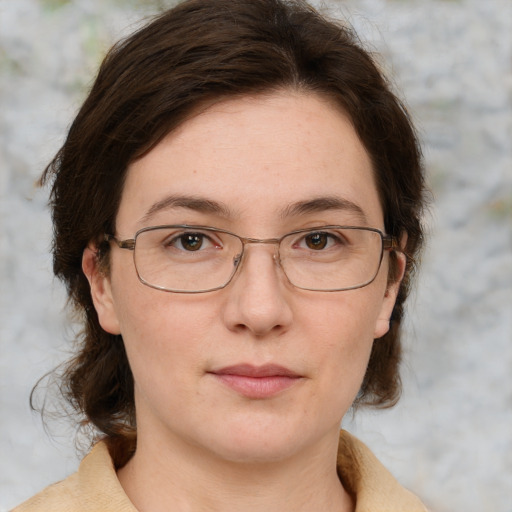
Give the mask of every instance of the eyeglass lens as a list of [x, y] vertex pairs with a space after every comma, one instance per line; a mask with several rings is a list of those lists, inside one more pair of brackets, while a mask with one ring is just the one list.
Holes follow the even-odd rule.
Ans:
[[[196, 292], [213, 290], [224, 287], [234, 275], [240, 262], [244, 249], [244, 239], [234, 234], [209, 228], [167, 226], [143, 230], [137, 233], [134, 256], [135, 264], [140, 280], [150, 286], [163, 290], [179, 292]], [[350, 289], [364, 286], [374, 279], [379, 269], [382, 253], [382, 238], [380, 232], [365, 228], [354, 228], [331, 227], [293, 232], [276, 241], [279, 245], [279, 262], [290, 283], [299, 288], [323, 291]], [[245, 240], [245, 244], [259, 243], [253, 240]]]

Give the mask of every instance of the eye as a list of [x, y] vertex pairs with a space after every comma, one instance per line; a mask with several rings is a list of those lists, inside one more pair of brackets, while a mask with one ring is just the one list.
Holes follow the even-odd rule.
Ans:
[[177, 249], [189, 252], [193, 252], [206, 249], [212, 247], [218, 247], [218, 244], [216, 244], [206, 235], [202, 233], [186, 232], [174, 237], [168, 242], [168, 245], [176, 248]]
[[307, 248], [316, 251], [320, 251], [324, 249], [329, 248], [336, 244], [340, 244], [340, 239], [331, 233], [323, 232], [313, 232], [308, 234], [303, 238], [303, 242]]

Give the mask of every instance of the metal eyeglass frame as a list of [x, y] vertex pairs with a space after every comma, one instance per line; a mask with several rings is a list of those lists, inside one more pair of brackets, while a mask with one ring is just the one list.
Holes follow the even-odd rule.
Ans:
[[[356, 226], [332, 225], [317, 226], [295, 230], [287, 233], [279, 238], [260, 239], [240, 236], [230, 231], [215, 227], [198, 225], [178, 224], [180, 225], [161, 225], [146, 227], [137, 231], [132, 239], [118, 240], [114, 235], [105, 234], [103, 239], [107, 242], [114, 242], [119, 248], [133, 251], [134, 265], [139, 281], [146, 286], [169, 293], [183, 293], [190, 294], [211, 292], [225, 288], [233, 279], [235, 275], [239, 272], [247, 244], [273, 244], [278, 246], [277, 261], [289, 283], [296, 288], [309, 291], [328, 292], [346, 291], [365, 287], [372, 283], [378, 275], [382, 262], [384, 251], [397, 251], [402, 252], [395, 238], [390, 235], [386, 235], [380, 230], [376, 228]], [[141, 233], [167, 228], [174, 228], [209, 231], [228, 234], [239, 239], [242, 244], [242, 249], [239, 255], [234, 260], [234, 270], [226, 283], [220, 286], [203, 290], [173, 290], [148, 283], [140, 276], [135, 259], [135, 249], [137, 238]], [[280, 245], [283, 239], [295, 234], [325, 230], [328, 229], [362, 230], [378, 233], [381, 238], [381, 251], [378, 265], [374, 276], [365, 283], [355, 286], [332, 289], [320, 289], [297, 286], [292, 282], [281, 264], [280, 253]]]

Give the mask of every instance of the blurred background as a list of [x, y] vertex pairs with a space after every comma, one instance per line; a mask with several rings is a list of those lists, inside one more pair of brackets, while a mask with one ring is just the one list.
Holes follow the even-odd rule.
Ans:
[[[354, 25], [368, 48], [380, 54], [379, 61], [408, 105], [424, 143], [425, 158], [434, 202], [425, 220], [430, 236], [415, 294], [410, 300], [406, 330], [406, 355], [403, 369], [404, 393], [399, 405], [388, 411], [360, 411], [346, 418], [344, 426], [366, 441], [403, 484], [419, 494], [433, 512], [512, 512], [512, 0], [332, 0], [314, 3]], [[37, 379], [67, 358], [72, 347], [73, 330], [65, 315], [65, 290], [52, 278], [50, 250], [51, 226], [46, 204], [48, 191], [35, 186], [40, 173], [62, 143], [66, 130], [91, 84], [101, 58], [114, 41], [136, 29], [142, 19], [173, 3], [165, 0], [0, 0], [0, 511], [6, 511], [50, 483], [75, 471], [79, 460], [73, 425], [49, 420], [47, 434], [39, 416], [29, 410], [29, 394]]]

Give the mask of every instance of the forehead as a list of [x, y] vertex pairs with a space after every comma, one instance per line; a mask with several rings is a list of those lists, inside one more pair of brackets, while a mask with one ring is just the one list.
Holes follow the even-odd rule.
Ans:
[[[370, 159], [346, 115], [329, 101], [317, 95], [281, 92], [272, 94], [224, 100], [197, 114], [168, 135], [151, 151], [129, 167], [117, 220], [118, 230], [139, 228], [151, 224], [152, 220], [165, 221], [166, 216], [177, 211], [200, 209], [202, 214], [218, 215], [240, 223], [246, 220], [257, 225], [288, 216], [303, 216], [309, 213], [318, 214], [322, 204], [329, 210], [335, 210], [335, 204], [348, 206], [355, 213], [358, 208], [370, 225], [382, 225], [382, 214]], [[313, 208], [299, 206], [314, 203]]]

